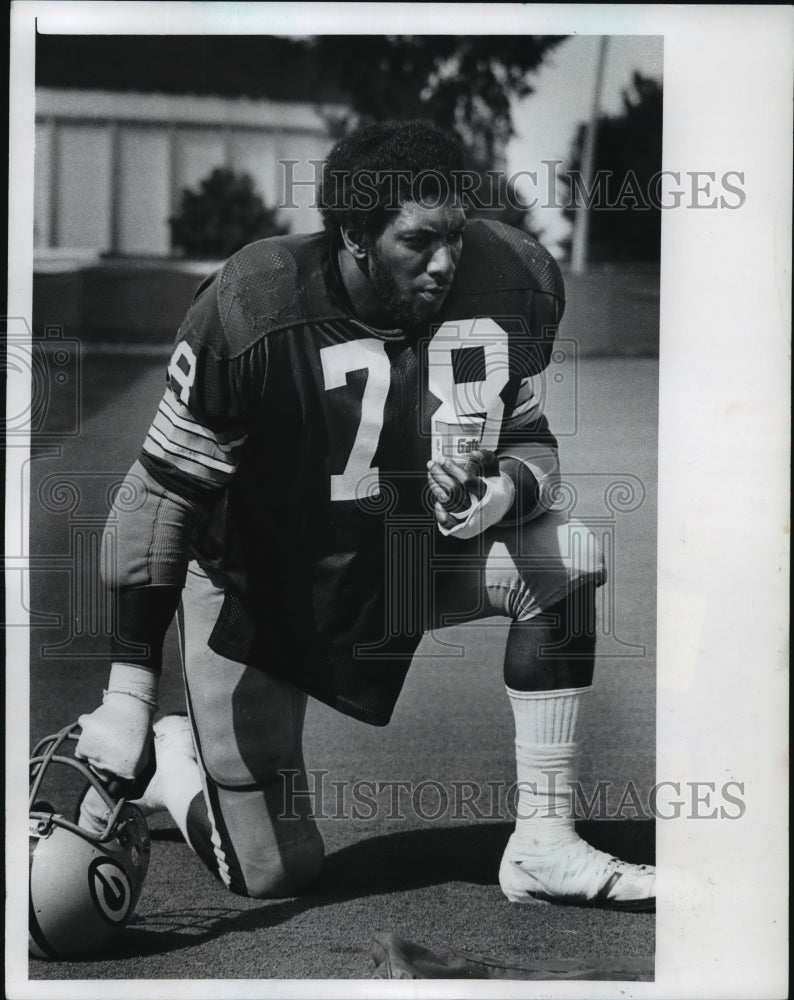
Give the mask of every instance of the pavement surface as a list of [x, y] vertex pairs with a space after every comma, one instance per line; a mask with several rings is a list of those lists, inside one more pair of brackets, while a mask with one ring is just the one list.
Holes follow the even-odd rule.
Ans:
[[[514, 776], [512, 717], [500, 675], [506, 622], [490, 618], [482, 623], [445, 630], [422, 644], [390, 726], [377, 730], [310, 702], [305, 741], [307, 768], [313, 770], [328, 863], [316, 884], [301, 898], [262, 902], [231, 896], [198, 862], [168, 819], [152, 820], [152, 862], [137, 913], [113, 952], [93, 962], [30, 962], [31, 980], [217, 979], [366, 979], [373, 975], [373, 936], [392, 933], [431, 949], [465, 949], [504, 966], [577, 961], [616, 975], [637, 960], [652, 973], [655, 916], [552, 906], [519, 906], [506, 902], [496, 882], [500, 857], [512, 827], [504, 800]], [[588, 359], [565, 364], [560, 393], [546, 404], [552, 425], [560, 432], [562, 463], [576, 498], [574, 513], [600, 531], [608, 552], [610, 583], [601, 590], [601, 633], [594, 695], [586, 721], [581, 779], [587, 791], [608, 782], [607, 808], [601, 817], [581, 821], [580, 830], [594, 844], [636, 862], [654, 861], [654, 826], [646, 805], [654, 777], [655, 686], [657, 361], [649, 359]], [[108, 669], [101, 600], [82, 585], [73, 566], [95, 560], [109, 495], [135, 457], [163, 387], [165, 358], [87, 353], [69, 391], [51, 398], [44, 427], [51, 436], [34, 452], [31, 467], [31, 550], [38, 569], [32, 573], [31, 733], [34, 741], [98, 705]], [[169, 637], [160, 708], [169, 713], [184, 707], [175, 643]], [[352, 787], [359, 781], [377, 782], [373, 805], [355, 811]]]

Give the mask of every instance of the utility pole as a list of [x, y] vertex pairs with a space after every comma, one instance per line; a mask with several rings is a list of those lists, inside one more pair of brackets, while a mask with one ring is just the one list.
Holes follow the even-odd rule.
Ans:
[[[603, 36], [600, 41], [590, 118], [586, 129], [582, 160], [582, 175], [583, 189], [588, 192], [591, 188], [594, 171], [595, 152], [600, 114], [604, 72], [608, 47], [608, 37]], [[590, 208], [583, 206], [576, 209], [574, 220], [571, 261], [572, 273], [581, 274], [587, 267]]]

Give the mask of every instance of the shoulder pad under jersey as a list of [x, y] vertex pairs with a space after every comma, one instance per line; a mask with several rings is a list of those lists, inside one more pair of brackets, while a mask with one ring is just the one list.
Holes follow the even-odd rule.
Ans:
[[335, 318], [345, 314], [329, 298], [323, 271], [323, 261], [328, 239], [322, 232], [317, 234], [267, 238], [248, 245], [233, 255], [224, 265], [217, 278], [217, 304], [229, 348], [233, 355], [245, 350], [254, 341], [278, 329], [299, 325], [308, 321]]
[[463, 248], [452, 291], [444, 310], [453, 310], [457, 314], [495, 314], [503, 305], [510, 310], [525, 296], [527, 303], [536, 296], [549, 297], [557, 301], [556, 309], [561, 317], [564, 301], [564, 286], [560, 269], [551, 254], [535, 239], [525, 232], [503, 224], [481, 220], [471, 220], [465, 229]]

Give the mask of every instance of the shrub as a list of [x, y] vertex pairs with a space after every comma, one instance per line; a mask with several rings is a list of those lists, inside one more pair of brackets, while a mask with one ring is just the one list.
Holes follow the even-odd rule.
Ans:
[[200, 182], [198, 191], [183, 189], [179, 212], [169, 219], [172, 247], [188, 257], [196, 259], [224, 259], [245, 245], [258, 239], [288, 233], [288, 228], [278, 223], [275, 210], [268, 209], [256, 190], [252, 178], [246, 173], [237, 173], [227, 168], [215, 168], [209, 176]]

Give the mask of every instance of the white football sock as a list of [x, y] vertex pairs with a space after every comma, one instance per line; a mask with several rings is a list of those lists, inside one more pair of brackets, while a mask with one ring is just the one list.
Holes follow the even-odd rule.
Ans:
[[579, 749], [578, 731], [580, 710], [592, 687], [543, 691], [517, 691], [507, 688], [514, 714], [516, 729], [516, 754], [518, 793], [516, 805], [516, 828], [510, 839], [510, 853], [534, 856], [549, 854], [580, 841], [574, 827], [572, 780], [576, 781]]
[[174, 715], [161, 718], [154, 726], [157, 767], [153, 778], [140, 800], [136, 802], [145, 814], [151, 814], [162, 809], [166, 809], [190, 846], [187, 830], [187, 816], [190, 805], [196, 795], [203, 792], [200, 770], [196, 760], [191, 728], [188, 717]]

